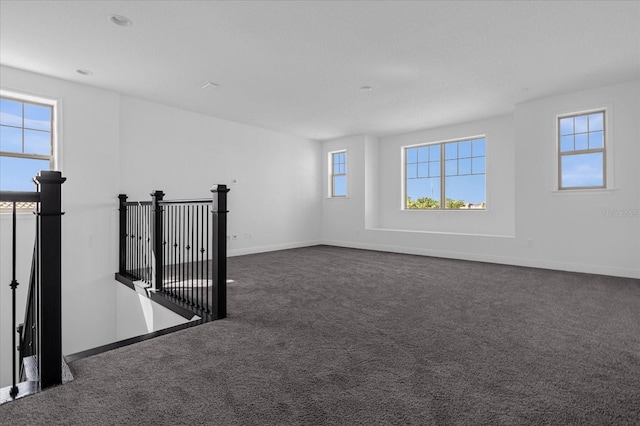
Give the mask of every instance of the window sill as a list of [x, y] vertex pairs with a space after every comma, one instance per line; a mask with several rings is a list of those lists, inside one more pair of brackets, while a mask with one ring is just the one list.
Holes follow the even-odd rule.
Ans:
[[571, 196], [588, 195], [609, 195], [613, 194], [616, 190], [615, 188], [605, 188], [601, 189], [566, 189], [560, 190], [556, 189], [551, 191], [551, 194], [556, 195], [567, 195]]

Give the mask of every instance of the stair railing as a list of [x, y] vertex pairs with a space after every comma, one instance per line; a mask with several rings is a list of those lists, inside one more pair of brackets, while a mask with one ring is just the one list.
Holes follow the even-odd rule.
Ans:
[[[17, 371], [24, 372], [25, 359], [31, 358], [36, 362], [33, 366], [36, 370], [40, 388], [44, 389], [62, 383], [61, 306], [61, 215], [61, 186], [65, 181], [60, 172], [54, 171], [42, 171], [33, 179], [37, 186], [37, 192], [0, 191], [0, 202], [12, 204], [12, 279], [10, 285], [12, 293], [12, 384], [9, 395], [14, 399], [18, 394]], [[36, 233], [24, 323], [16, 327], [16, 292], [19, 284], [16, 278], [16, 244], [17, 238], [16, 209], [17, 203], [36, 203]], [[21, 373], [21, 380], [25, 377]]]

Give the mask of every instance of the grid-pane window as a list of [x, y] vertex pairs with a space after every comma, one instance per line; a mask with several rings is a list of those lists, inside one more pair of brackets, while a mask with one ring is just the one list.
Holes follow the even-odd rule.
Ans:
[[31, 191], [36, 189], [31, 180], [42, 170], [50, 170], [52, 161], [53, 119], [53, 106], [6, 97], [0, 97], [0, 190], [17, 191]]
[[331, 197], [347, 197], [347, 174], [346, 151], [332, 152], [330, 157], [331, 165]]
[[410, 209], [484, 209], [486, 205], [485, 174], [485, 145], [487, 140], [483, 137], [450, 142], [446, 142], [410, 147], [405, 147], [405, 208]]
[[587, 113], [558, 117], [559, 181], [559, 189], [604, 188], [606, 184], [605, 179], [605, 111], [600, 111]]

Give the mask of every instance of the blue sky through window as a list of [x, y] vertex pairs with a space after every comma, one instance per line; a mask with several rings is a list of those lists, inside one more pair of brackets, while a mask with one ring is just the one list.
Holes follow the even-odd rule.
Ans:
[[23, 191], [31, 191], [35, 189], [32, 179], [42, 170], [50, 170], [50, 158], [52, 154], [52, 106], [34, 104], [1, 97], [0, 102], [0, 164], [0, 190]]
[[604, 187], [604, 147], [605, 143], [604, 124], [604, 111], [559, 118], [560, 188]]
[[[476, 139], [406, 148], [406, 196], [415, 201], [423, 197], [432, 198], [442, 204], [444, 198], [453, 199], [475, 204], [486, 203], [485, 175], [486, 141], [484, 137]], [[441, 193], [441, 184], [444, 184], [445, 197]], [[444, 157], [444, 177], [442, 173], [442, 157]]]
[[332, 168], [332, 197], [345, 197], [347, 194], [347, 187], [346, 164], [346, 152], [336, 152], [331, 154]]

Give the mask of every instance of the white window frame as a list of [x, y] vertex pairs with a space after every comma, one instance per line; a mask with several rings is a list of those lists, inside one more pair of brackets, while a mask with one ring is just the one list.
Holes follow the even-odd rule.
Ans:
[[[596, 108], [567, 113], [559, 114], [556, 117], [556, 157], [557, 171], [555, 181], [555, 190], [566, 193], [574, 191], [593, 191], [604, 190], [612, 187], [612, 177], [609, 170], [610, 166], [610, 162], [609, 157], [612, 152], [609, 134], [609, 112], [610, 108], [604, 107]], [[602, 148], [573, 151], [563, 153], [561, 149], [561, 128], [560, 123], [561, 119], [573, 117], [587, 116], [596, 113], [603, 113], [603, 141]], [[602, 173], [603, 185], [599, 186], [562, 186], [562, 159], [567, 156], [592, 153], [596, 153], [601, 151], [603, 155]], [[587, 131], [587, 134], [592, 132]], [[577, 134], [574, 131], [573, 135]]]
[[[49, 170], [58, 170], [61, 168], [60, 149], [59, 143], [61, 130], [60, 122], [61, 120], [61, 101], [56, 99], [35, 95], [13, 90], [0, 88], [0, 97], [25, 103], [47, 106], [52, 107], [51, 138], [51, 148], [49, 156], [25, 154], [6, 152], [2, 153], [3, 156], [20, 158], [47, 159], [49, 160]], [[27, 212], [31, 212], [34, 206], [29, 203], [18, 203], [15, 209]], [[0, 212], [4, 212], [8, 211], [4, 205], [0, 205]]]
[[[477, 135], [466, 137], [411, 145], [402, 147], [402, 169], [403, 173], [402, 182], [402, 210], [409, 211], [436, 211], [440, 212], [445, 211], [487, 211], [487, 203], [486, 199], [482, 206], [470, 206], [466, 208], [446, 208], [446, 186], [445, 182], [447, 177], [445, 169], [445, 145], [450, 144], [481, 139], [485, 139], [484, 170], [485, 182], [485, 195], [486, 197], [487, 174], [487, 135]], [[407, 182], [408, 178], [407, 171], [407, 150], [427, 146], [434, 146], [440, 144], [440, 157], [439, 161], [440, 171], [440, 206], [437, 208], [426, 209], [416, 208], [407, 208]]]
[[[329, 184], [328, 186], [329, 190], [328, 194], [329, 198], [344, 198], [348, 197], [349, 190], [348, 165], [348, 155], [346, 149], [341, 149], [343, 150], [332, 151], [328, 153], [328, 166]], [[338, 154], [344, 154], [344, 173], [334, 173], [334, 157]], [[345, 195], [335, 195], [335, 178], [345, 176]]]

